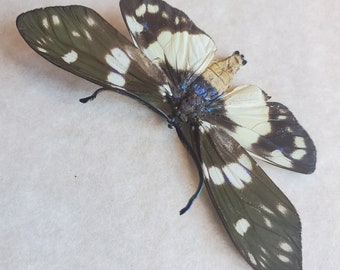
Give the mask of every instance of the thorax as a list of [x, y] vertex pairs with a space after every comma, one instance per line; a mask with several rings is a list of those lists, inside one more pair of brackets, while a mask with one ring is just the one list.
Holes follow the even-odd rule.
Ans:
[[206, 114], [218, 109], [219, 104], [218, 100], [227, 92], [233, 76], [241, 66], [245, 64], [245, 61], [242, 54], [241, 56], [237, 51], [234, 54], [225, 59], [212, 61], [211, 63], [202, 74], [195, 79], [192, 83], [188, 85], [185, 84], [178, 87], [176, 94], [172, 101], [174, 110], [173, 114], [173, 118], [185, 122], [195, 122]]

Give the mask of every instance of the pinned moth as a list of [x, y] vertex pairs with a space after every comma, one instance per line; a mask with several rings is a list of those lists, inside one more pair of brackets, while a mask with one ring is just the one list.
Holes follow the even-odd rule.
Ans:
[[90, 96], [79, 101], [84, 103], [95, 98], [101, 91], [112, 91], [129, 96], [143, 103], [166, 120], [169, 126], [175, 129], [181, 141], [190, 153], [197, 167], [200, 179], [198, 188], [181, 213], [186, 211], [205, 186], [226, 230], [241, 254], [253, 269], [290, 270], [302, 269], [301, 234], [301, 225], [299, 217], [293, 205], [257, 164], [252, 156], [260, 158], [274, 165], [297, 172], [309, 174], [315, 170], [316, 151], [312, 140], [287, 107], [279, 103], [269, 101], [269, 96], [261, 89], [250, 84], [233, 88], [229, 86], [233, 76], [246, 61], [238, 51], [223, 60], [214, 60], [215, 48], [213, 40], [193, 23], [185, 13], [160, 0], [120, 0], [120, 6], [123, 17], [131, 35], [133, 44], [93, 10], [82, 6], [60, 6], [36, 9], [20, 15], [17, 19], [17, 26], [22, 37], [40, 55], [59, 67], [102, 86]]

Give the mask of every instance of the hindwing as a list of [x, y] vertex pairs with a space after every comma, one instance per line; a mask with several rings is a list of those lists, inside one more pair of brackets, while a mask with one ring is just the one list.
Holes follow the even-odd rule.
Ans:
[[302, 173], [311, 173], [315, 170], [316, 158], [316, 151], [313, 142], [308, 134], [298, 122], [294, 116], [287, 107], [279, 103], [273, 102], [269, 102], [269, 96], [262, 90], [256, 86], [248, 85], [244, 85], [236, 88], [227, 94], [213, 105], [214, 110], [211, 114], [207, 114], [204, 119], [215, 125], [226, 128], [227, 132], [248, 151], [253, 155], [266, 161], [274, 165]]
[[205, 183], [211, 199], [222, 221], [232, 240], [246, 261], [255, 269], [262, 270], [267, 269], [284, 270], [288, 269], [295, 270], [302, 269], [301, 238], [301, 226], [299, 217], [293, 205], [282, 192], [271, 180], [252, 158], [228, 133], [225, 129], [202, 122], [199, 128], [199, 148], [202, 170]]

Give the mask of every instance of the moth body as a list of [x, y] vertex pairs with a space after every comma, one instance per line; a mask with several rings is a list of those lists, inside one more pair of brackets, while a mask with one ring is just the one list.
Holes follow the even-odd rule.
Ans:
[[223, 224], [240, 253], [254, 270], [302, 270], [301, 224], [299, 215], [291, 202], [260, 167], [252, 157], [258, 157], [276, 166], [302, 173], [311, 173], [315, 170], [316, 150], [313, 141], [288, 108], [281, 103], [269, 101], [269, 96], [259, 87], [252, 85], [230, 87], [231, 80], [239, 68], [247, 62], [238, 51], [223, 60], [214, 60], [216, 48], [212, 38], [195, 25], [185, 13], [160, 0], [120, 0], [120, 7], [131, 36], [131, 42], [93, 10], [82, 6], [60, 6], [41, 8], [21, 14], [17, 19], [18, 30], [29, 45], [40, 55], [57, 66], [101, 86], [92, 96], [79, 100], [84, 103], [103, 91], [112, 91], [129, 96], [146, 105], [167, 121], [170, 127], [175, 127], [180, 140], [190, 153], [196, 165], [199, 176], [199, 188], [180, 213], [184, 213], [198, 196], [204, 184]]
[[241, 54], [237, 51], [230, 56], [225, 59], [219, 60], [213, 60], [210, 64], [202, 74], [201, 76], [215, 88], [219, 93], [223, 93], [228, 90], [232, 79], [235, 74], [241, 66], [246, 64], [247, 62]]

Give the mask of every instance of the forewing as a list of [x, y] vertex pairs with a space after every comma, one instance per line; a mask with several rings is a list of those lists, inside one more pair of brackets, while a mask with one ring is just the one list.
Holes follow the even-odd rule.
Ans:
[[54, 64], [74, 74], [107, 88], [112, 88], [136, 98], [152, 106], [161, 113], [169, 114], [171, 110], [165, 100], [165, 96], [171, 94], [165, 74], [145, 56], [129, 41], [92, 9], [80, 6], [55, 7], [41, 8], [21, 14], [17, 19], [17, 26], [20, 33], [28, 44], [39, 54]]
[[258, 87], [250, 85], [244, 85], [236, 88], [222, 99], [212, 106], [216, 107], [212, 114], [206, 116], [205, 120], [228, 129], [228, 133], [248, 151], [253, 155], [277, 166], [303, 173], [311, 173], [315, 170], [316, 156], [316, 149], [310, 137], [287, 107], [279, 103], [272, 102], [268, 102], [269, 97]]
[[121, 0], [120, 5], [123, 17], [128, 27], [133, 40], [140, 48], [154, 63], [158, 63], [175, 85], [183, 89], [200, 74], [204, 71], [213, 58], [215, 50], [215, 45], [211, 38], [195, 25], [186, 14], [163, 1], [157, 0]]
[[292, 204], [250, 156], [225, 130], [203, 122], [200, 128], [199, 148], [202, 167], [207, 189], [221, 219], [232, 240], [242, 255], [253, 268], [257, 270], [271, 269], [280, 270], [297, 270], [302, 269], [301, 238], [301, 226], [298, 214]]

